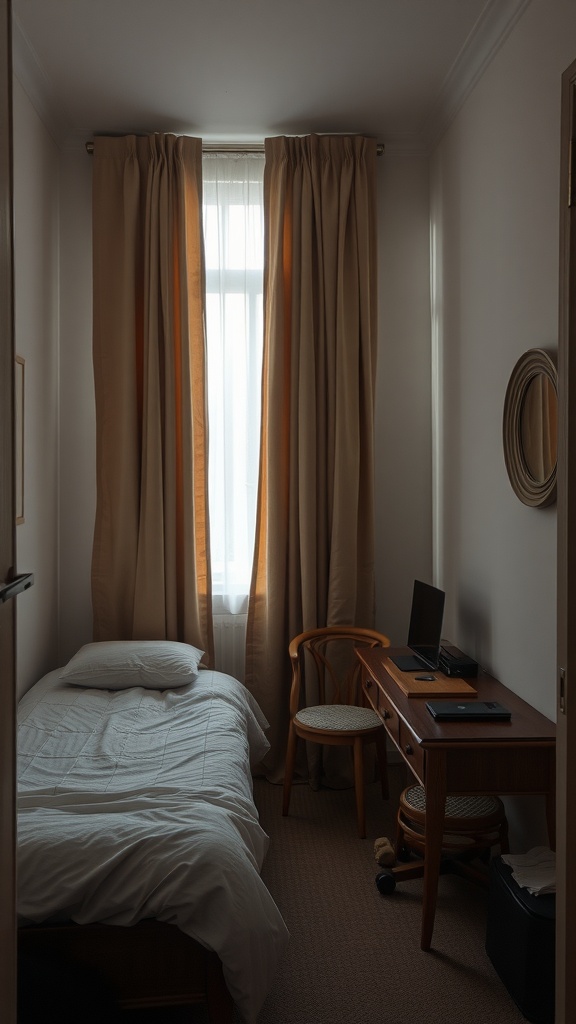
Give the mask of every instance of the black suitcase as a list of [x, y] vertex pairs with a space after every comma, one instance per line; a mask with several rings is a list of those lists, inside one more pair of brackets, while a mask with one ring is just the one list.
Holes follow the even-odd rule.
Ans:
[[512, 998], [526, 1019], [534, 1024], [553, 1024], [555, 991], [555, 931], [556, 901], [555, 894], [532, 895], [512, 878], [512, 868], [498, 856], [492, 859], [490, 869], [486, 940], [486, 951], [493, 965]]

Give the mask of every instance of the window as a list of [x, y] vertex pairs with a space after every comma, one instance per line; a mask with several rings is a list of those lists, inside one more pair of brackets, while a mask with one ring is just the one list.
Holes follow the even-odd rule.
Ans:
[[208, 368], [209, 470], [209, 495], [214, 611], [236, 614], [246, 610], [252, 567], [259, 454], [263, 315], [263, 188], [264, 154], [218, 154], [204, 153], [203, 176]]

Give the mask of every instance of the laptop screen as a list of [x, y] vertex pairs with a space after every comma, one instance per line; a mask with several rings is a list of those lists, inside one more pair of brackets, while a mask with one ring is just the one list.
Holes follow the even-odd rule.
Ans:
[[445, 596], [444, 592], [428, 584], [415, 579], [407, 645], [429, 667], [437, 669], [441, 642]]

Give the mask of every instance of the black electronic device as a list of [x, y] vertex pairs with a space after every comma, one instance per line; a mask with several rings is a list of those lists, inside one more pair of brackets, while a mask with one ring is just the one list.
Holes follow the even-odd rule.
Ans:
[[483, 721], [508, 721], [511, 717], [511, 712], [496, 701], [482, 701], [434, 700], [426, 703], [426, 707], [432, 716], [438, 721]]
[[478, 672], [478, 663], [468, 656], [452, 645], [442, 643], [440, 650], [438, 667], [443, 673], [449, 677], [472, 678], [477, 676]]
[[444, 591], [416, 579], [414, 585], [407, 645], [413, 653], [405, 656], [398, 656], [391, 659], [402, 672], [420, 671], [424, 668], [438, 670], [445, 597]]

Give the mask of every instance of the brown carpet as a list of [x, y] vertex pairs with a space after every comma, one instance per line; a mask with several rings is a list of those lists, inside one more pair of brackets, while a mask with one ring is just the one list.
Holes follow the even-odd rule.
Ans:
[[[259, 1018], [259, 1024], [524, 1024], [525, 1019], [503, 986], [485, 952], [486, 890], [456, 875], [441, 875], [432, 949], [428, 953], [420, 950], [422, 880], [400, 883], [393, 894], [381, 897], [374, 883], [379, 868], [374, 858], [374, 839], [383, 836], [393, 837], [393, 823], [398, 796], [405, 782], [404, 768], [390, 768], [391, 799], [384, 803], [377, 783], [367, 787], [367, 840], [357, 838], [353, 790], [313, 792], [307, 785], [294, 786], [289, 817], [281, 816], [282, 789], [261, 779], [254, 780], [254, 792], [263, 827], [271, 839], [263, 876], [287, 923], [292, 938], [273, 987]], [[205, 1007], [125, 1013], [126, 1024], [207, 1024]]]
[[282, 788], [255, 779], [255, 797], [263, 826], [272, 840], [262, 874], [285, 919], [291, 935], [288, 951], [260, 1017], [259, 1024], [408, 1024], [425, 1021], [431, 1024], [518, 1024], [525, 1020], [499, 979], [485, 951], [486, 890], [456, 875], [442, 875], [440, 881], [432, 951], [420, 951], [422, 880], [402, 882], [390, 896], [380, 896], [374, 881], [379, 869], [372, 850], [376, 837], [393, 835], [395, 798], [404, 783], [403, 769], [394, 766], [391, 770], [392, 799], [384, 803], [377, 784], [367, 787], [367, 840], [357, 838], [353, 790], [313, 792], [307, 785], [294, 786], [289, 817], [281, 817]]

